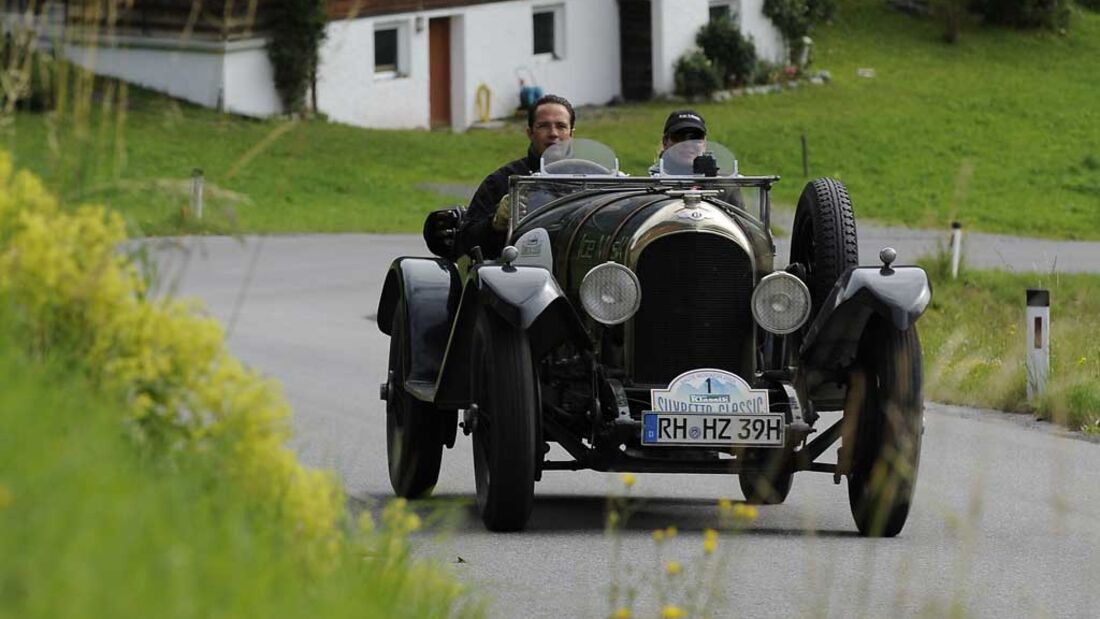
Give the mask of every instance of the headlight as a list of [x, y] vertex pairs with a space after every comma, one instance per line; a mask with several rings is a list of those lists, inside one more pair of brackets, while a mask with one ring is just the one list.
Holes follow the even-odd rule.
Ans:
[[639, 309], [641, 296], [640, 285], [635, 274], [627, 268], [617, 263], [608, 262], [592, 268], [585, 276], [581, 284], [579, 292], [582, 305], [588, 314], [601, 323], [609, 325], [619, 324], [631, 318]]
[[811, 301], [809, 289], [797, 276], [784, 272], [777, 272], [764, 277], [753, 292], [752, 299], [752, 309], [755, 320], [764, 330], [781, 335], [790, 333], [800, 328], [808, 320], [811, 309]]

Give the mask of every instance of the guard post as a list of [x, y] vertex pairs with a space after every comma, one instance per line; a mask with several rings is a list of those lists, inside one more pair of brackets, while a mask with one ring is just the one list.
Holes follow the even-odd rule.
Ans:
[[952, 279], [957, 279], [958, 272], [961, 258], [961, 248], [962, 226], [959, 221], [953, 221], [951, 225], [952, 232], [951, 235], [951, 249], [952, 253], [951, 264], [951, 271]]
[[1044, 392], [1049, 370], [1050, 308], [1050, 295], [1048, 289], [1026, 289], [1027, 341], [1026, 365], [1027, 377], [1027, 396], [1029, 403]]
[[202, 169], [194, 168], [192, 172], [191, 203], [191, 211], [195, 214], [196, 218], [201, 220], [203, 217], [203, 211], [204, 175]]

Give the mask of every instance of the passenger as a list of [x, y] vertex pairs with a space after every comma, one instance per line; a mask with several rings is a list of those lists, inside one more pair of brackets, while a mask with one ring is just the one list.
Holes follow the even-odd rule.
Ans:
[[487, 259], [496, 258], [501, 252], [505, 243], [510, 215], [509, 185], [508, 180], [511, 175], [528, 175], [538, 171], [542, 154], [549, 146], [571, 140], [574, 132], [575, 114], [573, 107], [566, 99], [555, 95], [544, 95], [528, 111], [527, 135], [530, 142], [526, 156], [506, 164], [485, 178], [477, 190], [459, 227], [457, 234], [458, 247], [461, 254], [467, 254], [474, 246], [480, 246], [483, 256]]
[[660, 173], [660, 159], [666, 150], [675, 144], [689, 140], [706, 140], [707, 128], [703, 117], [692, 110], [679, 110], [671, 113], [666, 120], [662, 137], [661, 151], [658, 156], [658, 161], [649, 169], [650, 175], [656, 175]]

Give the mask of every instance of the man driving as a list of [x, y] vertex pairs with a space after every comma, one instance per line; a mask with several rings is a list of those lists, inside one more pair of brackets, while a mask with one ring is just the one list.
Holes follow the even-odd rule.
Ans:
[[479, 246], [484, 257], [490, 259], [499, 256], [505, 243], [510, 215], [509, 186], [508, 178], [513, 175], [529, 175], [538, 170], [543, 152], [550, 146], [571, 140], [574, 132], [575, 114], [573, 107], [565, 98], [554, 95], [545, 95], [528, 109], [527, 135], [530, 143], [526, 156], [506, 164], [486, 177], [478, 188], [460, 225], [456, 237], [458, 249], [463, 254], [468, 253], [474, 246]]

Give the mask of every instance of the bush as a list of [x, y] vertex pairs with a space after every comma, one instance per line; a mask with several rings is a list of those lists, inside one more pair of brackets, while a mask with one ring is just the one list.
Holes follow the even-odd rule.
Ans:
[[987, 22], [1021, 28], [1044, 28], [1057, 31], [1067, 29], [1069, 25], [1071, 11], [1068, 0], [976, 0], [972, 6]]
[[1100, 0], [1077, 0], [1077, 4], [1083, 8], [1087, 9], [1094, 12], [1100, 12]]
[[831, 19], [835, 11], [835, 0], [764, 0], [763, 12], [781, 32], [789, 48], [789, 61], [793, 64], [798, 64], [803, 45], [803, 38], [809, 35], [815, 24]]
[[684, 96], [708, 96], [721, 87], [721, 77], [718, 70], [702, 51], [697, 50], [686, 54], [677, 60], [675, 67], [675, 93]]
[[751, 80], [757, 58], [754, 44], [752, 40], [743, 36], [735, 24], [727, 18], [710, 21], [699, 30], [696, 37], [696, 42], [703, 52], [719, 69], [725, 85], [735, 85], [747, 83]]
[[271, 36], [268, 46], [268, 55], [273, 66], [275, 86], [286, 113], [301, 112], [305, 107], [305, 96], [311, 81], [316, 75], [316, 70], [319, 63], [319, 47], [325, 36], [326, 17], [323, 0], [288, 0], [269, 4], [271, 11]]

